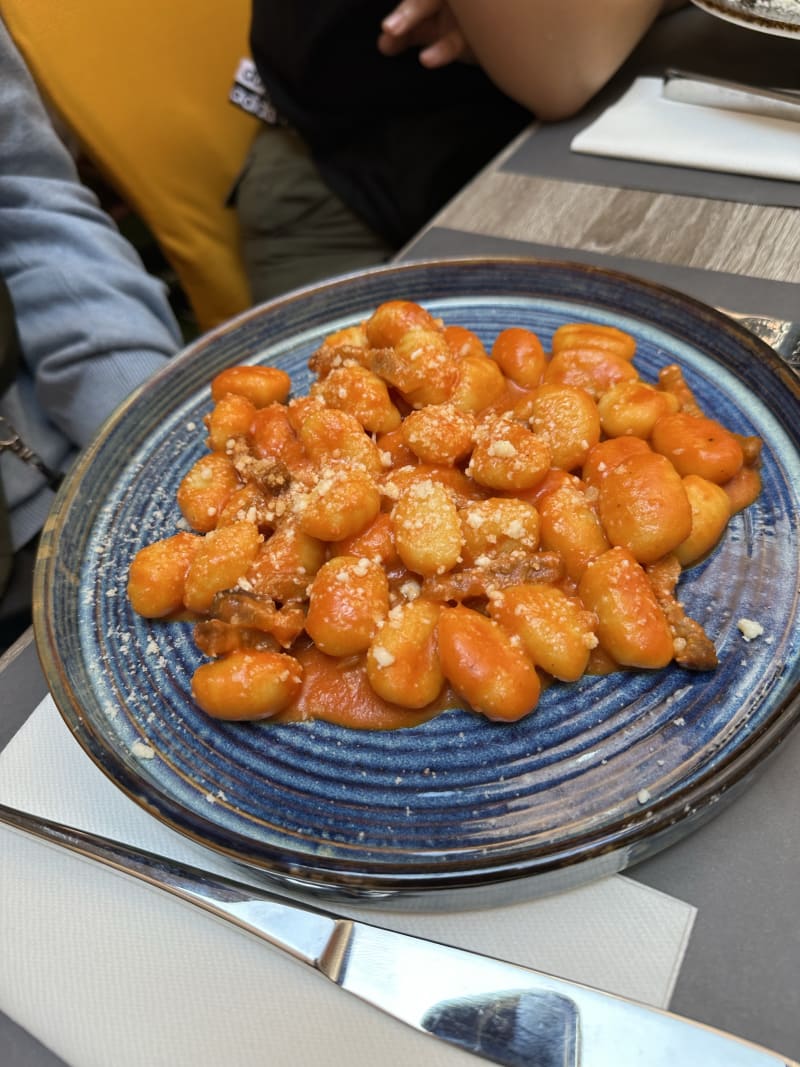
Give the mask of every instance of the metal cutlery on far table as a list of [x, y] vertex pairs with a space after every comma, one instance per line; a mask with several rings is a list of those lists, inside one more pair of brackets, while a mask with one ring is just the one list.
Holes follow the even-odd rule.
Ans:
[[666, 98], [677, 102], [711, 107], [791, 121], [800, 122], [800, 94], [790, 90], [780, 90], [764, 88], [668, 67], [664, 75], [663, 94]]
[[796, 374], [800, 376], [800, 323], [767, 316], [761, 316], [737, 313], [725, 308], [718, 308], [724, 313], [735, 320], [770, 346], [776, 353]]
[[799, 1067], [783, 1056], [698, 1023], [535, 970], [343, 917], [307, 904], [8, 807], [0, 803], [0, 823], [167, 892], [253, 934], [318, 971], [336, 985], [415, 1029], [504, 1067], [673, 1067], [690, 1064], [705, 1067]]

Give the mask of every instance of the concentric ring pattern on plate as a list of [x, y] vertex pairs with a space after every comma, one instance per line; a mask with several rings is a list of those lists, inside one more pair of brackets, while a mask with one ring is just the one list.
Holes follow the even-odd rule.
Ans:
[[[274, 874], [361, 892], [481, 885], [576, 865], [618, 849], [639, 859], [693, 828], [721, 793], [744, 780], [793, 724], [798, 714], [800, 553], [798, 549], [800, 404], [796, 380], [767, 347], [720, 314], [671, 291], [622, 275], [571, 264], [499, 259], [439, 261], [378, 269], [299, 292], [250, 312], [191, 346], [112, 418], [63, 488], [43, 538], [37, 573], [36, 641], [57, 705], [86, 752], [123, 790], [177, 830]], [[681, 579], [680, 598], [716, 642], [721, 664], [715, 672], [694, 675], [682, 670], [620, 674], [549, 687], [534, 714], [516, 724], [496, 724], [457, 708], [411, 730], [358, 732], [323, 723], [285, 725], [211, 722], [193, 705], [188, 686], [199, 659], [188, 623], [151, 623], [133, 614], [125, 596], [127, 567], [140, 546], [175, 532], [180, 522], [174, 494], [181, 477], [204, 450], [202, 418], [210, 408], [209, 379], [233, 362], [273, 362], [290, 371], [297, 394], [308, 388], [307, 357], [328, 332], [364, 317], [381, 301], [398, 297], [419, 301], [446, 320], [474, 329], [488, 344], [505, 325], [528, 325], [547, 342], [564, 321], [591, 320], [617, 325], [637, 336], [637, 367], [651, 381], [663, 365], [677, 360], [704, 408], [732, 429], [764, 438], [763, 491], [757, 503], [734, 520], [714, 556]], [[748, 644], [736, 624], [742, 617], [761, 622], [765, 634]]]

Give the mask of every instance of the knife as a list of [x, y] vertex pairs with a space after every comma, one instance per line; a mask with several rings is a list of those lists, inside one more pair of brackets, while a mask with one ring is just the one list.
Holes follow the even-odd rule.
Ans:
[[673, 68], [665, 70], [663, 96], [673, 101], [759, 115], [793, 121], [800, 121], [800, 96], [792, 91], [767, 89]]
[[800, 1067], [782, 1055], [687, 1019], [526, 967], [358, 921], [182, 863], [0, 804], [0, 823], [47, 843], [59, 846], [168, 893], [250, 933], [308, 965], [336, 985], [417, 1030], [504, 1067], [672, 1067], [687, 1064], [709, 1067]]

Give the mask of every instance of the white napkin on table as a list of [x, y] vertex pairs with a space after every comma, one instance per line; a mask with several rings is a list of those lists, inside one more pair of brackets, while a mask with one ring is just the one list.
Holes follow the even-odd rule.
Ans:
[[[311, 1063], [357, 1067], [423, 1061], [427, 1067], [469, 1067], [477, 1061], [472, 1056], [421, 1035], [342, 992], [311, 971], [255, 939], [163, 893], [0, 826], [0, 1008], [74, 1067], [299, 1067]], [[528, 903], [446, 914], [340, 907], [335, 909], [370, 921], [524, 963], [662, 1007], [667, 1007], [696, 914], [692, 906], [618, 875], [569, 892]], [[81, 751], [48, 696], [0, 755], [0, 801], [242, 879], [241, 869], [159, 823], [116, 789]]]
[[571, 141], [571, 150], [582, 153], [794, 181], [800, 180], [800, 122], [671, 100], [662, 95], [663, 79], [655, 77], [641, 77], [636, 79], [626, 93]]

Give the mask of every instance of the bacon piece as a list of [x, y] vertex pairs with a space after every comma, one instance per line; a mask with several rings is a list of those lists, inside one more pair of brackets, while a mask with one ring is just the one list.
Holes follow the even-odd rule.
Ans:
[[714, 644], [697, 621], [686, 615], [682, 606], [673, 595], [682, 569], [676, 556], [670, 554], [645, 569], [657, 600], [672, 632], [675, 650], [675, 661], [682, 667], [692, 670], [712, 670], [718, 666], [718, 658]]
[[694, 395], [685, 380], [681, 367], [677, 364], [670, 364], [660, 370], [658, 377], [659, 387], [666, 392], [673, 394], [679, 402], [679, 410], [683, 413], [699, 416], [704, 414]]
[[763, 443], [760, 437], [753, 435], [749, 436], [733, 433], [734, 438], [738, 441], [743, 453], [745, 466], [755, 466], [759, 461]]
[[305, 623], [305, 611], [301, 605], [294, 603], [278, 608], [272, 599], [254, 595], [236, 590], [228, 590], [217, 594], [213, 601], [210, 613], [213, 619], [238, 626], [254, 629], [270, 635], [285, 648], [289, 648], [303, 630]]
[[469, 567], [443, 575], [426, 578], [422, 583], [421, 596], [436, 601], [463, 601], [487, 596], [492, 591], [516, 585], [536, 583], [551, 583], [561, 580], [564, 575], [563, 561], [557, 553], [540, 552], [530, 556], [522, 556], [512, 553], [489, 560], [486, 565]]
[[204, 655], [215, 658], [239, 650], [280, 651], [280, 645], [272, 635], [254, 628], [241, 626], [215, 619], [209, 619], [197, 623], [193, 632], [196, 645]]
[[335, 368], [351, 363], [355, 363], [367, 368], [370, 367], [373, 349], [351, 344], [330, 345], [324, 344], [310, 356], [308, 367], [321, 381]]

